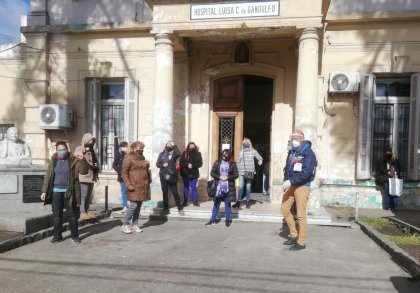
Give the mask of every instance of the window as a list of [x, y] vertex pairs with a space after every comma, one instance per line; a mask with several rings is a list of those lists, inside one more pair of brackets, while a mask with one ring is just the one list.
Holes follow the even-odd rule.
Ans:
[[125, 79], [116, 79], [112, 80], [102, 79], [87, 79], [87, 90], [88, 112], [91, 117], [89, 126], [90, 130], [97, 139], [97, 150], [99, 150], [98, 156], [103, 171], [108, 171], [112, 170], [112, 164], [114, 159], [114, 155], [119, 143], [124, 140], [130, 142], [137, 139], [137, 122], [136, 118], [137, 112], [137, 85], [135, 81], [126, 77]]
[[10, 127], [14, 127], [14, 124], [0, 124], [0, 140], [2, 140], [6, 137], [7, 131]]
[[403, 178], [416, 180], [420, 178], [419, 172], [416, 172], [420, 162], [418, 151], [420, 148], [419, 139], [420, 133], [417, 125], [419, 120], [420, 113], [416, 105], [417, 93], [412, 89], [419, 86], [415, 79], [417, 74], [411, 77], [380, 78], [370, 74], [362, 74], [360, 86], [359, 119], [359, 132], [357, 172], [357, 179], [370, 179], [377, 169], [377, 164], [383, 157], [385, 148], [392, 148], [396, 156], [401, 163], [402, 170], [401, 174]]

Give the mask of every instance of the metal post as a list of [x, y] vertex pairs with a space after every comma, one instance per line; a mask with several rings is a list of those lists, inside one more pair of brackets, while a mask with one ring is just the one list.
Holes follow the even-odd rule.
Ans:
[[105, 188], [105, 211], [108, 211], [108, 185], [106, 185]]
[[359, 219], [358, 218], [359, 209], [358, 204], [358, 197], [359, 193], [357, 192], [356, 191], [355, 200], [355, 220]]

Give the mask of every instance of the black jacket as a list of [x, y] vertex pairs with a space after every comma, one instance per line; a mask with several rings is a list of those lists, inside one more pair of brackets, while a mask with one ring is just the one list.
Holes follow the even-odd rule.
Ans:
[[117, 177], [118, 182], [123, 182], [121, 175], [122, 166], [125, 155], [124, 151], [123, 153], [121, 153], [117, 152], [114, 159], [112, 166], [113, 170], [115, 170], [117, 173], [118, 175], [118, 179]]
[[[375, 174], [375, 180], [377, 184], [383, 184], [388, 180], [389, 176], [389, 171], [390, 171], [387, 167], [387, 159], [385, 158], [383, 159], [377, 163], [377, 166]], [[396, 177], [401, 179], [401, 165], [399, 161], [395, 158], [391, 163], [391, 166], [393, 166], [396, 172]]]
[[[235, 181], [239, 176], [237, 166], [235, 162], [231, 162], [229, 167], [228, 176], [229, 196], [229, 201], [232, 202], [236, 202], [236, 190]], [[214, 164], [211, 171], [211, 176], [215, 179], [216, 187], [220, 179], [220, 166], [221, 160], [217, 160]]]
[[[193, 152], [190, 152], [184, 151], [182, 155], [181, 156], [179, 163], [182, 169], [181, 170], [181, 174], [182, 176], [186, 176], [189, 178], [199, 178], [199, 169], [203, 164], [202, 157], [201, 153], [197, 151]], [[188, 166], [189, 163], [192, 164], [192, 169], [189, 169]]]
[[164, 165], [163, 156], [165, 151], [162, 151], [159, 155], [156, 164], [157, 167], [160, 168], [159, 175], [165, 176], [166, 173], [176, 176], [177, 176], [176, 165], [178, 159], [181, 155], [179, 150], [177, 146], [175, 146], [170, 160], [168, 161], [168, 165], [166, 168], [162, 166]]

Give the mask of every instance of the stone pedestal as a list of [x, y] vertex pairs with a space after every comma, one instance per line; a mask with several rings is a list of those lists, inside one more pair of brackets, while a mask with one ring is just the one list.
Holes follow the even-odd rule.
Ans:
[[25, 166], [12, 166], [0, 165], [0, 230], [14, 231], [26, 233], [32, 232], [37, 228], [28, 228], [28, 221], [51, 214], [51, 205], [44, 206], [40, 198], [42, 184], [44, 176], [46, 172], [46, 166], [39, 165]]

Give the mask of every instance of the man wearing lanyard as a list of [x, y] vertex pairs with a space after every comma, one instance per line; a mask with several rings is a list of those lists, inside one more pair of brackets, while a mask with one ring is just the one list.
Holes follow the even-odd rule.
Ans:
[[[301, 130], [296, 130], [291, 134], [292, 148], [288, 156], [285, 169], [285, 175], [284, 182], [282, 187], [284, 191], [281, 210], [290, 232], [290, 238], [283, 245], [292, 245], [289, 250], [300, 250], [306, 248], [307, 220], [306, 209], [310, 190], [310, 186], [315, 177], [315, 169], [317, 165], [317, 160], [315, 155], [311, 148], [311, 142], [304, 139], [304, 134]], [[295, 202], [297, 209], [298, 231], [296, 228], [296, 224], [290, 209]]]

